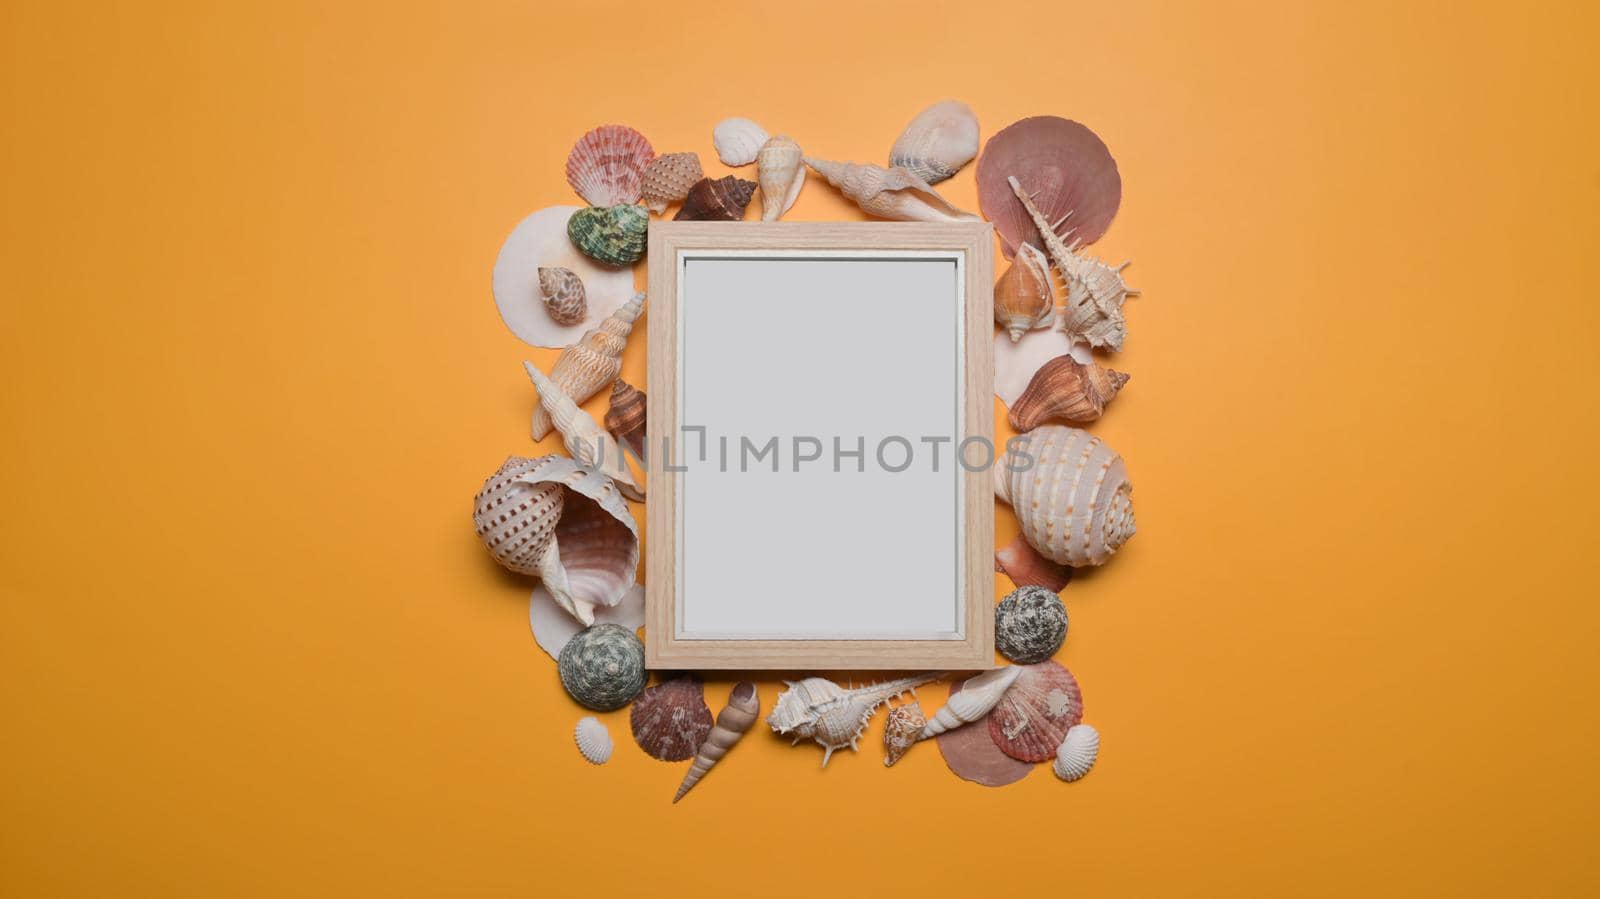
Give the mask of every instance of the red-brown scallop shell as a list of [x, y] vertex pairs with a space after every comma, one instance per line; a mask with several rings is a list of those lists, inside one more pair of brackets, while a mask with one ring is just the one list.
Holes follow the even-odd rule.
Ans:
[[693, 677], [683, 676], [660, 683], [644, 691], [633, 703], [630, 713], [630, 723], [634, 740], [647, 754], [664, 761], [683, 761], [693, 757], [713, 726], [713, 718], [704, 698], [703, 684]]
[[1024, 666], [1023, 671], [988, 716], [987, 729], [992, 742], [1006, 755], [1023, 762], [1042, 762], [1053, 758], [1068, 729], [1082, 720], [1082, 696], [1076, 680], [1066, 668], [1051, 660]]
[[566, 173], [569, 185], [592, 206], [603, 207], [634, 203], [641, 198], [643, 171], [656, 156], [649, 141], [634, 129], [619, 125], [603, 125], [583, 135], [575, 144], [567, 160]]
[[1117, 165], [1103, 141], [1084, 125], [1055, 116], [1037, 116], [1020, 120], [991, 136], [976, 164], [980, 209], [1002, 238], [1004, 254], [1009, 259], [1022, 241], [1044, 250], [1045, 246], [1036, 226], [1008, 184], [1007, 176], [1015, 176], [1027, 193], [1037, 193], [1033, 200], [1053, 225], [1070, 211], [1073, 215], [1054, 229], [1063, 236], [1071, 228], [1067, 242], [1093, 243], [1107, 231], [1120, 205], [1121, 183]]
[[[936, 739], [942, 756], [951, 771], [966, 780], [986, 786], [994, 787], [1003, 786], [1020, 780], [1033, 771], [1034, 766], [1014, 759], [1001, 752], [988, 733], [987, 719], [979, 720], [939, 734]], [[965, 681], [951, 683], [949, 692], [952, 696], [961, 691]]]

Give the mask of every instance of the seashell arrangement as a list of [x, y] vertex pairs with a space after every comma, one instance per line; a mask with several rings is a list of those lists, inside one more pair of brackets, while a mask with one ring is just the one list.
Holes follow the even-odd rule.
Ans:
[[[581, 207], [556, 206], [538, 210], [520, 222], [506, 239], [496, 259], [492, 280], [493, 293], [499, 314], [509, 329], [520, 339], [534, 346], [558, 348], [567, 346], [579, 338], [583, 330], [609, 315], [635, 294], [631, 270], [603, 267], [578, 250], [566, 234], [569, 220]], [[563, 268], [574, 273], [584, 286], [586, 308], [583, 319], [574, 325], [561, 325], [548, 314], [538, 272], [544, 268]]]
[[[1016, 460], [1009, 450], [994, 466], [995, 495], [1012, 506], [1027, 542], [1049, 560], [1076, 567], [1104, 564], [1137, 531], [1131, 503], [1131, 488], [1122, 459], [1104, 442], [1082, 430], [1049, 424], [1015, 438]], [[1032, 458], [1025, 468], [1019, 460], [1023, 453]]]
[[562, 685], [571, 697], [581, 705], [595, 711], [611, 711], [626, 705], [643, 689], [646, 678], [643, 644], [633, 632], [614, 624], [598, 624], [586, 628], [570, 640], [562, 650], [558, 660], [558, 672]]
[[785, 681], [788, 689], [780, 695], [766, 722], [779, 735], [792, 735], [796, 744], [802, 739], [813, 739], [826, 749], [822, 764], [825, 768], [834, 751], [847, 746], [853, 751], [873, 712], [882, 704], [937, 678], [938, 674], [924, 674], [851, 689], [844, 688], [824, 678], [812, 677], [797, 682]]
[[1067, 612], [1059, 596], [1040, 586], [1024, 586], [1012, 591], [996, 607], [995, 637], [996, 649], [1007, 658], [1019, 664], [1033, 664], [1049, 658], [1059, 650], [1067, 635], [1069, 623]]
[[1093, 726], [1086, 724], [1079, 724], [1069, 728], [1061, 744], [1057, 749], [1053, 766], [1054, 773], [1063, 781], [1072, 782], [1079, 780], [1091, 770], [1098, 756], [1099, 740], [1099, 733]]
[[908, 704], [890, 708], [887, 714], [884, 734], [885, 754], [884, 763], [885, 767], [893, 766], [919, 739], [927, 720], [920, 706], [913, 702]]
[[[629, 302], [620, 307], [597, 326], [561, 352], [549, 374], [550, 379], [577, 403], [585, 402], [616, 379], [621, 369], [621, 356], [632, 329], [643, 309], [645, 293], [636, 293]], [[535, 441], [543, 439], [550, 432], [552, 425], [550, 414], [541, 406], [534, 410], [530, 432]]]
[[946, 705], [939, 709], [919, 733], [919, 739], [928, 739], [970, 723], [982, 720], [995, 706], [1023, 671], [1014, 665], [981, 673], [967, 680], [959, 693], [953, 693]]
[[603, 207], [632, 204], [640, 199], [643, 172], [655, 155], [647, 139], [637, 131], [621, 125], [603, 125], [583, 135], [575, 144], [566, 162], [566, 173], [569, 184], [590, 206]]
[[669, 204], [683, 200], [693, 185], [705, 177], [698, 155], [691, 152], [665, 154], [657, 157], [648, 164], [643, 172], [641, 184], [641, 204], [649, 211], [658, 214], [663, 213]]
[[[952, 772], [963, 779], [989, 787], [1003, 786], [1021, 780], [1033, 771], [1034, 765], [1014, 759], [1002, 752], [988, 734], [987, 720], [981, 720], [972, 726], [956, 728], [937, 735], [936, 741], [942, 757]], [[954, 699], [965, 689], [962, 681], [950, 685], [950, 698]]]
[[805, 181], [805, 168], [802, 151], [798, 144], [787, 136], [779, 135], [768, 140], [757, 154], [758, 180], [762, 194], [762, 221], [776, 221], [793, 206]]
[[893, 220], [939, 222], [979, 221], [978, 217], [954, 206], [921, 179], [904, 168], [885, 168], [870, 164], [848, 163], [805, 157], [805, 163], [838, 188], [864, 211], [878, 217]]
[[546, 310], [551, 319], [562, 325], [571, 326], [582, 322], [587, 311], [586, 295], [581, 279], [568, 268], [558, 267], [539, 267], [538, 274], [540, 288]]
[[1018, 342], [1027, 331], [1048, 325], [1054, 317], [1056, 294], [1054, 279], [1050, 273], [1049, 262], [1044, 253], [1030, 244], [1022, 244], [1007, 270], [996, 283], [994, 290], [994, 316], [996, 323], [1005, 329], [1013, 343]]
[[613, 753], [614, 745], [607, 729], [596, 717], [587, 716], [578, 720], [574, 733], [574, 739], [581, 755], [592, 764], [601, 765], [607, 762]]
[[1002, 752], [1020, 761], [1036, 763], [1048, 760], [1053, 756], [1069, 728], [1079, 723], [1082, 717], [1082, 698], [1077, 682], [1066, 668], [1053, 661], [1021, 666], [1021, 672], [988, 716], [989, 736]]
[[603, 429], [558, 386], [529, 362], [524, 362], [525, 369], [538, 390], [540, 402], [551, 417], [556, 428], [561, 432], [566, 447], [578, 464], [593, 469], [613, 481], [622, 495], [639, 503], [645, 500], [645, 492], [637, 483], [616, 440]]
[[640, 459], [645, 459], [646, 421], [646, 395], [626, 382], [619, 379], [613, 383], [607, 412], [604, 417], [604, 424], [608, 432], [622, 445], [627, 447]]
[[930, 185], [950, 178], [977, 155], [979, 144], [979, 125], [975, 113], [964, 102], [945, 100], [928, 107], [914, 118], [895, 142], [889, 154], [890, 167], [903, 167]]
[[1019, 432], [1029, 431], [1048, 421], [1058, 420], [1076, 423], [1090, 423], [1102, 415], [1105, 407], [1127, 382], [1130, 376], [1101, 366], [1094, 362], [1081, 363], [1066, 353], [1048, 362], [1037, 371], [1026, 388], [1009, 409], [1008, 421]]
[[1129, 262], [1113, 267], [1097, 259], [1077, 255], [1075, 249], [1081, 242], [1068, 245], [1045, 225], [1045, 218], [1016, 178], [1011, 177], [1008, 183], [1026, 211], [1039, 225], [1045, 246], [1067, 284], [1067, 296], [1056, 322], [1056, 328], [1074, 340], [1119, 351], [1127, 333], [1122, 308], [1128, 296], [1139, 293], [1128, 287], [1120, 274]]
[[567, 233], [573, 244], [587, 256], [604, 265], [618, 267], [628, 266], [639, 260], [645, 252], [648, 226], [648, 212], [641, 206], [624, 204], [606, 207], [587, 207], [572, 214], [567, 223]]
[[681, 676], [661, 683], [644, 691], [633, 703], [630, 713], [630, 724], [635, 742], [649, 755], [662, 761], [681, 761], [693, 757], [713, 725], [711, 712], [704, 699], [703, 683], [693, 677]]
[[754, 162], [760, 149], [770, 139], [768, 133], [759, 125], [750, 119], [739, 117], [730, 117], [719, 122], [713, 129], [713, 144], [720, 160], [729, 167], [741, 167]]
[[1006, 546], [995, 552], [995, 571], [1006, 574], [1016, 586], [1038, 585], [1058, 594], [1070, 581], [1073, 569], [1045, 558], [1030, 546], [1020, 533]]
[[715, 725], [700, 745], [694, 761], [674, 795], [673, 802], [681, 800], [752, 726], [759, 716], [759, 697], [753, 683], [741, 682], [732, 689], [727, 706], [717, 715]]
[[757, 188], [757, 182], [740, 179], [731, 175], [718, 179], [703, 178], [691, 188], [674, 220], [703, 221], [736, 221], [743, 218], [745, 211]]
[[1059, 228], [1070, 214], [1078, 241], [1087, 246], [1100, 238], [1109, 227], [1121, 202], [1121, 181], [1115, 161], [1100, 138], [1080, 123], [1054, 116], [1038, 116], [1019, 120], [990, 137], [976, 168], [980, 210], [994, 224], [1008, 258], [1025, 242], [1047, 250], [1042, 229], [1053, 230], [1050, 224], [1042, 224], [1019, 207], [1009, 189], [1008, 178], [1014, 175], [1035, 192], [1045, 221]]

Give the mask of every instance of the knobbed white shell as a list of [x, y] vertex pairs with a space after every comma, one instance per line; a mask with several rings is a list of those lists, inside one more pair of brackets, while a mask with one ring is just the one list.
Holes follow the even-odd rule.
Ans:
[[1090, 771], [1097, 759], [1099, 744], [1099, 734], [1093, 726], [1086, 724], [1077, 724], [1070, 728], [1057, 751], [1053, 767], [1055, 774], [1064, 781], [1072, 782], [1080, 779]]
[[740, 117], [730, 117], [718, 123], [713, 130], [713, 143], [720, 160], [728, 166], [737, 167], [748, 165], [756, 160], [758, 152], [769, 139], [769, 135], [760, 125], [749, 119]]
[[975, 113], [963, 102], [946, 99], [929, 107], [915, 117], [896, 141], [890, 152], [889, 165], [904, 167], [930, 185], [950, 178], [977, 155], [979, 144], [979, 126]]
[[575, 730], [575, 742], [583, 757], [597, 766], [606, 763], [613, 753], [614, 745], [607, 728], [594, 716], [586, 716], [578, 721]]
[[966, 724], [980, 720], [990, 712], [1023, 670], [1017, 666], [1008, 666], [980, 674], [966, 681], [961, 691], [952, 695], [947, 702], [922, 729], [918, 739], [928, 739]]
[[997, 461], [995, 471], [995, 495], [1012, 506], [1025, 538], [1041, 555], [1062, 564], [1078, 567], [1103, 564], [1137, 531], [1131, 503], [1131, 487], [1122, 458], [1100, 439], [1080, 429], [1046, 424], [1009, 442], [1011, 449]]
[[939, 674], [924, 674], [848, 689], [822, 677], [810, 677], [797, 682], [785, 681], [788, 689], [780, 695], [766, 722], [776, 734], [792, 736], [796, 744], [802, 739], [813, 739], [826, 749], [822, 765], [826, 766], [834, 751], [847, 746], [854, 752], [873, 712], [884, 703], [937, 678]]

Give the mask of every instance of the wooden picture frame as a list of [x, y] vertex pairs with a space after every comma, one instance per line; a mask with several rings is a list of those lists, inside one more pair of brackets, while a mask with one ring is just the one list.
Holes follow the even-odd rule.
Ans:
[[[660, 669], [985, 669], [993, 667], [993, 405], [993, 230], [988, 223], [786, 223], [653, 221], [649, 236], [646, 623], [647, 665]], [[793, 436], [793, 460], [760, 464], [733, 482], [725, 439], [743, 417], [859, 421], [939, 416], [939, 403], [949, 403], [952, 443], [945, 450], [950, 473], [940, 471], [937, 451], [920, 459], [912, 481], [894, 480], [883, 447], [901, 448], [897, 434], [876, 443], [877, 470], [871, 477], [835, 433], [831, 474], [801, 468], [812, 438]], [[709, 408], [721, 433], [722, 467], [707, 461], [706, 427], [695, 419]], [[835, 518], [789, 538], [799, 508]], [[892, 545], [878, 566], [863, 564], [863, 536]], [[816, 388], [831, 399], [825, 410], [795, 399], [795, 391]], [[753, 493], [788, 490], [792, 500], [754, 507]], [[855, 366], [870, 376], [845, 400], [842, 385]], [[847, 490], [852, 500], [821, 508], [819, 496]], [[771, 555], [762, 568], [741, 569], [755, 549]], [[770, 598], [785, 589], [800, 590], [800, 606]], [[950, 513], [899, 514], [901, 509], [943, 509], [948, 488]], [[951, 623], [925, 626], [883, 618], [904, 611], [907, 620]], [[761, 626], [720, 623], [763, 615]], [[882, 589], [853, 594], [861, 582], [879, 583]], [[743, 546], [745, 555], [726, 557], [724, 545]], [[787, 622], [790, 614], [811, 616], [803, 626]], [[795, 296], [801, 282], [823, 287]], [[938, 542], [920, 540], [922, 530], [941, 535]]]

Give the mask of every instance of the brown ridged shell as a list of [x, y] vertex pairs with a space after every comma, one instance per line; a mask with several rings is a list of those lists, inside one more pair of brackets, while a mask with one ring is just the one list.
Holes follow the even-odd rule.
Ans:
[[613, 385], [608, 409], [604, 417], [604, 425], [618, 442], [627, 445], [638, 458], [644, 459], [646, 428], [646, 394], [619, 378]]
[[1019, 432], [1027, 432], [1051, 420], [1082, 424], [1094, 421], [1102, 415], [1105, 407], [1128, 381], [1129, 375], [1091, 363], [1084, 364], [1065, 354], [1049, 361], [1036, 372], [1023, 392], [1009, 410], [1009, 423]]
[[738, 178], [730, 175], [719, 179], [703, 178], [691, 188], [674, 220], [709, 221], [736, 221], [742, 218], [758, 186], [757, 182]]
[[664, 761], [682, 761], [693, 757], [713, 726], [712, 714], [705, 701], [703, 684], [695, 678], [684, 676], [665, 681], [644, 691], [634, 702], [630, 712], [630, 724], [635, 741], [647, 754]]
[[669, 204], [683, 200], [694, 185], [705, 177], [698, 155], [692, 152], [663, 154], [651, 161], [644, 171], [642, 178], [642, 205], [656, 214], [662, 214]]
[[1003, 753], [1020, 761], [1038, 763], [1053, 758], [1068, 729], [1082, 721], [1083, 706], [1081, 692], [1076, 680], [1066, 668], [1050, 659], [1033, 665], [1020, 666], [1024, 669], [987, 717], [989, 736]]

